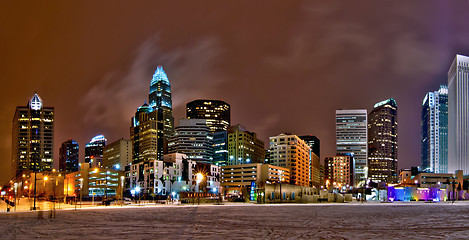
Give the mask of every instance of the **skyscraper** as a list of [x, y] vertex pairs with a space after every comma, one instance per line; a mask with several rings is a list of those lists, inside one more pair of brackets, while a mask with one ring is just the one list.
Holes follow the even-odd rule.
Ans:
[[205, 119], [181, 119], [179, 122], [179, 126], [175, 128], [175, 134], [170, 138], [168, 146], [168, 153], [181, 153], [186, 155], [189, 159], [194, 161], [208, 163], [212, 164], [213, 160], [213, 135], [210, 131], [210, 128], [208, 127]]
[[370, 113], [368, 119], [368, 144], [369, 148], [368, 153], [368, 177], [375, 182], [398, 183], [398, 130], [397, 107], [396, 101], [391, 98], [378, 103], [374, 105], [374, 109]]
[[368, 136], [367, 119], [367, 109], [359, 109], [357, 110], [336, 110], [336, 150], [338, 155], [348, 154], [352, 154], [353, 159], [354, 185], [364, 184], [367, 174], [367, 140]]
[[158, 66], [153, 76], [150, 87], [149, 100], [149, 106], [155, 110], [161, 113], [163, 123], [163, 130], [165, 139], [169, 139], [169, 138], [174, 132], [174, 120], [172, 112], [172, 108], [171, 89], [169, 81], [167, 76], [162, 66]]
[[421, 115], [421, 168], [423, 172], [448, 173], [448, 89], [446, 85], [441, 85], [439, 90], [437, 91], [427, 93], [423, 101]]
[[162, 113], [154, 110], [154, 109], [145, 103], [138, 108], [135, 115], [131, 120], [130, 134], [132, 143], [132, 164], [144, 162], [148, 162], [152, 160], [162, 160], [163, 156], [164, 140], [163, 122], [161, 117]]
[[457, 54], [448, 72], [448, 148], [448, 172], [453, 173], [457, 170], [461, 170], [465, 173], [469, 173], [469, 57]]
[[195, 100], [186, 104], [186, 117], [189, 119], [206, 119], [211, 132], [226, 131], [230, 125], [230, 105], [223, 101], [219, 100]]
[[31, 98], [26, 106], [17, 106], [13, 120], [12, 141], [12, 160], [11, 169], [12, 179], [24, 174], [28, 174], [32, 172], [48, 171], [52, 169], [53, 159], [54, 131], [54, 107], [43, 107], [43, 101], [36, 92]]
[[69, 139], [61, 144], [61, 146], [59, 150], [59, 171], [72, 172], [78, 171], [79, 169], [79, 147], [78, 143], [74, 140], [73, 139]]
[[107, 139], [102, 135], [98, 135], [94, 137], [93, 137], [90, 142], [86, 144], [85, 149], [85, 163], [90, 163], [90, 166], [95, 167], [102, 167], [103, 151], [104, 146], [106, 145]]

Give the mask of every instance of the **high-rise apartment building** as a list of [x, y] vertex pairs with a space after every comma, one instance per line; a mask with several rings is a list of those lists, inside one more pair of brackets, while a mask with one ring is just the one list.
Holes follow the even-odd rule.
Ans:
[[367, 175], [367, 143], [368, 139], [367, 116], [367, 109], [359, 109], [357, 110], [336, 110], [336, 150], [338, 155], [345, 154], [352, 154], [354, 161], [354, 181], [355, 185], [362, 184], [366, 181]]
[[59, 171], [72, 172], [78, 171], [79, 169], [79, 145], [75, 140], [71, 139], [69, 139], [61, 144], [61, 146], [59, 150]]
[[264, 142], [257, 138], [257, 134], [253, 132], [247, 131], [246, 128], [238, 124], [239, 125], [230, 126], [228, 130], [227, 138], [228, 152], [228, 161], [227, 165], [233, 165], [253, 163], [263, 163], [265, 159], [265, 155]]
[[461, 170], [465, 173], [469, 173], [469, 57], [457, 54], [448, 72], [448, 152], [448, 172], [452, 173], [457, 170]]
[[210, 129], [207, 125], [207, 121], [204, 119], [181, 119], [179, 122], [179, 126], [175, 128], [175, 134], [170, 138], [168, 146], [168, 153], [181, 153], [186, 155], [189, 159], [194, 161], [208, 163], [212, 164], [213, 160], [213, 135], [210, 131]]
[[375, 182], [397, 183], [399, 174], [398, 169], [398, 126], [397, 105], [395, 100], [391, 98], [375, 104], [373, 109], [368, 116], [368, 144], [369, 148], [368, 153], [368, 178]]
[[132, 145], [132, 164], [134, 164], [156, 160], [161, 160], [163, 156], [164, 142], [164, 134], [162, 116], [161, 118], [162, 113], [154, 110], [154, 109], [145, 103], [137, 109], [135, 116], [131, 120], [130, 134]]
[[32, 172], [48, 171], [52, 169], [53, 159], [54, 133], [54, 107], [43, 107], [43, 101], [36, 92], [29, 101], [27, 106], [17, 106], [13, 119], [12, 140], [12, 156], [11, 173], [13, 178]]
[[161, 114], [161, 120], [163, 123], [163, 127], [164, 137], [166, 140], [170, 138], [174, 132], [174, 120], [172, 110], [172, 106], [171, 89], [169, 81], [167, 76], [162, 66], [158, 66], [153, 76], [150, 87], [149, 100], [149, 106], [154, 110]]
[[189, 119], [206, 119], [211, 132], [226, 131], [230, 125], [230, 105], [223, 101], [219, 100], [195, 100], [186, 104], [186, 117]]
[[270, 164], [281, 167], [288, 168], [290, 171], [290, 184], [302, 186], [310, 186], [311, 178], [311, 168], [310, 164], [311, 160], [311, 148], [301, 139], [295, 135], [287, 133], [283, 133], [277, 136], [270, 137]]
[[423, 101], [421, 113], [421, 170], [425, 172], [442, 173], [448, 173], [448, 89], [445, 85], [441, 85], [439, 90], [437, 91], [427, 93]]
[[90, 163], [91, 168], [92, 167], [102, 167], [103, 153], [103, 149], [106, 144], [107, 140], [103, 135], [98, 135], [94, 137], [93, 137], [90, 142], [86, 144], [85, 149], [85, 163]]
[[123, 171], [125, 170], [125, 166], [129, 165], [132, 161], [132, 143], [130, 140], [120, 139], [104, 146], [103, 153], [103, 168], [112, 168]]

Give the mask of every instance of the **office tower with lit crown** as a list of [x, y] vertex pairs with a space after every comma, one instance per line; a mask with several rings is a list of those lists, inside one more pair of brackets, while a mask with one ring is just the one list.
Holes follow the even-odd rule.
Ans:
[[421, 118], [421, 170], [425, 172], [440, 173], [448, 173], [448, 89], [446, 85], [441, 85], [439, 90], [437, 91], [427, 93], [422, 103]]
[[297, 136], [289, 133], [283, 133], [277, 136], [270, 137], [270, 164], [281, 167], [288, 168], [290, 171], [290, 184], [302, 186], [310, 186], [311, 178], [311, 173], [310, 158], [311, 148], [301, 139]]
[[74, 172], [79, 170], [79, 147], [78, 143], [74, 140], [73, 139], [69, 139], [61, 144], [61, 146], [59, 150], [59, 171], [70, 172]]
[[170, 83], [166, 74], [162, 66], [158, 66], [155, 72], [151, 81], [149, 97], [149, 106], [161, 114], [163, 125], [164, 136], [167, 141], [170, 138], [174, 132], [174, 120], [172, 110], [172, 105], [171, 90]]
[[36, 92], [31, 98], [26, 106], [17, 106], [13, 119], [12, 140], [12, 160], [11, 169], [12, 179], [27, 173], [35, 172], [48, 171], [52, 169], [53, 161], [54, 131], [54, 107], [43, 107], [43, 101]]
[[132, 143], [130, 140], [120, 139], [104, 146], [103, 153], [103, 168], [112, 168], [123, 171], [127, 165], [129, 165], [132, 161]]
[[469, 57], [457, 54], [448, 72], [448, 172], [453, 173], [457, 170], [463, 170], [464, 173], [469, 173]]
[[368, 144], [369, 148], [368, 153], [368, 178], [375, 182], [398, 183], [398, 126], [397, 105], [395, 100], [391, 98], [375, 104], [373, 109], [368, 116]]
[[358, 109], [356, 110], [336, 110], [336, 151], [338, 155], [345, 154], [352, 154], [354, 163], [353, 165], [354, 179], [354, 185], [364, 184], [367, 177], [367, 149], [368, 151], [367, 142], [368, 135], [367, 120], [367, 109]]
[[170, 139], [168, 145], [168, 153], [181, 153], [186, 155], [188, 159], [198, 162], [208, 163], [212, 164], [213, 160], [213, 135], [210, 131], [210, 129], [207, 125], [207, 121], [204, 119], [180, 119], [179, 124], [175, 129], [175, 133]]
[[90, 163], [91, 168], [92, 167], [102, 167], [103, 153], [103, 149], [106, 144], [107, 140], [103, 135], [98, 135], [94, 137], [93, 137], [90, 142], [85, 145], [85, 163]]
[[132, 145], [132, 164], [147, 162], [154, 160], [162, 160], [163, 156], [164, 142], [164, 132], [163, 127], [164, 123], [161, 111], [156, 111], [146, 103], [137, 109], [135, 116], [131, 118], [131, 122], [130, 133]]
[[264, 142], [257, 138], [257, 134], [253, 132], [247, 131], [246, 128], [238, 124], [239, 125], [230, 126], [227, 131], [228, 159], [227, 165], [233, 165], [253, 163], [263, 163], [265, 159], [265, 153]]
[[186, 104], [186, 117], [189, 119], [206, 119], [211, 132], [226, 131], [230, 125], [230, 105], [223, 101], [219, 100], [195, 100]]

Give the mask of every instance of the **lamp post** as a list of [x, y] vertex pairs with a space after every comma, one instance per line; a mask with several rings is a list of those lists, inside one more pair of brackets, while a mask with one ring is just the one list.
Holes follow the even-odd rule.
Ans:
[[121, 207], [123, 203], [123, 197], [124, 199], [123, 195], [124, 191], [124, 176], [122, 176], [120, 177], [121, 181]]
[[17, 183], [14, 183], [14, 187], [15, 197], [15, 213], [17, 208], [16, 205], [17, 207], [17, 195], [16, 197], [17, 193], [17, 187], [18, 187]]
[[80, 181], [80, 209], [82, 206], [82, 196], [83, 184], [83, 180], [85, 179], [81, 178], [79, 179]]
[[281, 189], [282, 185], [281, 186], [282, 178], [282, 170], [279, 170], [279, 183], [280, 199], [280, 204], [282, 201], [282, 187]]
[[199, 191], [200, 193], [199, 185], [203, 180], [204, 179], [204, 175], [201, 173], [197, 173], [196, 176], [197, 190], [198, 204], [200, 204], [200, 195]]

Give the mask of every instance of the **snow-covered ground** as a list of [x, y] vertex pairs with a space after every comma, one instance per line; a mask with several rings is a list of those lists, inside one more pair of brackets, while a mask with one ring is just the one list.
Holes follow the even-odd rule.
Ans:
[[56, 211], [56, 218], [49, 219], [49, 212], [45, 211], [43, 215], [44, 219], [38, 219], [38, 212], [0, 213], [0, 239], [28, 239], [32, 238], [55, 239], [198, 239], [335, 239], [469, 239], [469, 202], [457, 202], [453, 204], [447, 202], [435, 203], [411, 202], [413, 203], [373, 203], [317, 204], [283, 204], [261, 205], [240, 203], [220, 205], [195, 205], [172, 206], [164, 205], [86, 208], [76, 211], [69, 207], [65, 209]]

